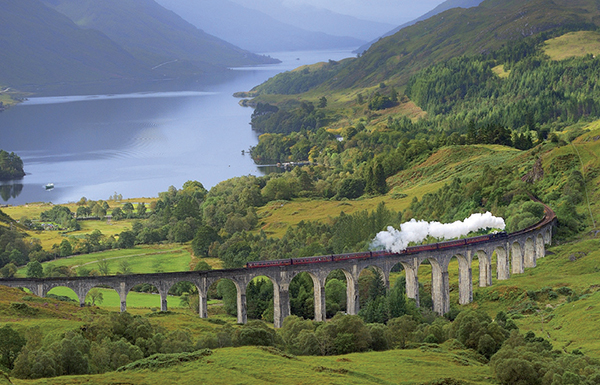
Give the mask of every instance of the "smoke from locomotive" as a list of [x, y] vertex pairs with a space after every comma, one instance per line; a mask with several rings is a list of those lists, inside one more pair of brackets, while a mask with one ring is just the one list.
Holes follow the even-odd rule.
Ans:
[[405, 250], [411, 242], [420, 243], [429, 236], [440, 239], [450, 239], [465, 236], [471, 232], [488, 228], [504, 230], [505, 223], [503, 218], [493, 216], [489, 211], [483, 214], [477, 213], [464, 220], [446, 224], [435, 222], [418, 221], [413, 218], [408, 222], [402, 223], [399, 230], [390, 226], [387, 230], [378, 233], [372, 242], [371, 249], [378, 250], [382, 249], [394, 252], [399, 252]]

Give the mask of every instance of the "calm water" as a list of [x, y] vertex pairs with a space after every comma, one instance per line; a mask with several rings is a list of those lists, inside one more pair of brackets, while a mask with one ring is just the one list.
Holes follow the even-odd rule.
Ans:
[[[179, 189], [186, 180], [199, 180], [207, 189], [224, 180], [237, 176], [261, 173], [246, 151], [259, 140], [249, 125], [252, 109], [240, 107], [237, 99], [232, 97], [233, 92], [248, 90], [280, 72], [319, 61], [338, 60], [353, 55], [348, 51], [285, 52], [268, 54], [283, 61], [279, 65], [235, 69], [233, 79], [217, 85], [198, 87], [202, 91], [158, 92], [128, 94], [32, 98], [28, 101], [0, 114], [0, 149], [16, 153], [23, 159], [27, 176], [22, 180], [4, 183], [0, 187], [0, 203], [17, 204], [42, 201], [61, 203], [79, 200], [83, 196], [93, 200], [106, 199], [116, 192], [127, 198], [156, 196], [172, 185]], [[43, 188], [48, 183], [54, 183], [55, 189], [48, 191]]]

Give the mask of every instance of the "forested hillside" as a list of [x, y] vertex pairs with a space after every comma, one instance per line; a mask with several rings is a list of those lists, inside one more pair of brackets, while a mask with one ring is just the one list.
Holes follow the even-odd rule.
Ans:
[[358, 58], [339, 68], [336, 74], [320, 85], [314, 85], [322, 92], [332, 92], [336, 90], [371, 87], [384, 82], [400, 87], [404, 86], [412, 75], [418, 71], [429, 66], [458, 56], [484, 54], [496, 50], [509, 43], [547, 31], [589, 29], [596, 29], [599, 12], [593, 0], [566, 1], [534, 0], [525, 2], [509, 0], [486, 0], [476, 7], [466, 9], [456, 8], [443, 12], [417, 24], [404, 28], [395, 34], [377, 42]]

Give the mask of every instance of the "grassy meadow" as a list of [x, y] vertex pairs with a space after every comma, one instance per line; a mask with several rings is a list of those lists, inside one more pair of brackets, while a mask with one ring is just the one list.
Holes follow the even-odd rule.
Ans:
[[420, 199], [424, 194], [437, 190], [445, 184], [450, 183], [453, 177], [460, 173], [461, 177], [475, 177], [480, 175], [486, 165], [494, 167], [499, 163], [509, 164], [514, 163], [521, 164], [524, 169], [534, 161], [533, 157], [518, 156], [521, 152], [512, 148], [495, 145], [478, 145], [465, 148], [457, 146], [446, 147], [441, 149], [419, 164], [388, 178], [388, 183], [390, 190], [386, 195], [369, 198], [360, 198], [356, 200], [320, 200], [298, 199], [291, 201], [279, 201], [271, 202], [257, 210], [261, 229], [271, 236], [280, 237], [284, 235], [288, 227], [297, 225], [301, 221], [323, 221], [340, 215], [342, 211], [347, 214], [367, 210], [373, 210], [380, 202], [384, 202], [387, 208], [397, 211], [402, 211], [408, 208], [414, 198]]
[[[89, 254], [76, 255], [65, 258], [61, 258], [43, 263], [44, 267], [48, 265], [59, 266], [67, 266], [76, 272], [78, 268], [85, 268], [92, 271], [98, 269], [98, 263], [103, 260], [106, 260], [108, 264], [110, 275], [114, 275], [123, 271], [123, 263], [126, 262], [131, 274], [186, 271], [190, 270], [193, 258], [189, 246], [177, 244], [167, 244], [165, 245], [137, 246], [131, 249], [123, 249], [111, 250]], [[22, 266], [17, 272], [17, 276], [25, 277], [26, 271], [26, 267]]]
[[595, 55], [600, 54], [600, 33], [592, 31], [580, 31], [576, 32], [571, 32], [555, 38], [546, 41], [545, 52], [552, 60], [563, 60], [572, 57], [580, 57], [589, 54]]
[[12, 380], [14, 384], [80, 384], [84, 383], [105, 384], [125, 383], [132, 384], [150, 384], [158, 382], [162, 384], [262, 384], [266, 383], [287, 384], [397, 384], [408, 384], [421, 383], [451, 377], [477, 384], [491, 383], [489, 379], [492, 375], [488, 367], [470, 358], [467, 351], [452, 351], [444, 347], [438, 348], [427, 348], [404, 351], [375, 352], [328, 357], [284, 357], [276, 351], [254, 347], [215, 349], [211, 355], [194, 362], [183, 363], [159, 370], [141, 370], [107, 373], [102, 375], [61, 377], [38, 380]]
[[[103, 220], [89, 220], [79, 221], [82, 230], [65, 232], [63, 231], [28, 231], [29, 235], [33, 238], [39, 239], [44, 249], [51, 249], [54, 244], [59, 244], [66, 237], [80, 237], [95, 230], [99, 230], [104, 236], [115, 236], [123, 231], [131, 228], [133, 220], [119, 220], [121, 221]], [[28, 219], [34, 221], [39, 219], [42, 212], [50, 210], [55, 205], [52, 203], [37, 202], [16, 206], [9, 206], [2, 209], [7, 215], [18, 221]], [[107, 201], [110, 207], [109, 212], [116, 207], [120, 207], [128, 201], [135, 205], [140, 202], [144, 202], [149, 207], [150, 203], [156, 200], [156, 198], [137, 198], [119, 201]], [[69, 208], [72, 212], [76, 212], [78, 207], [76, 203], [71, 202], [66, 204], [60, 204]]]

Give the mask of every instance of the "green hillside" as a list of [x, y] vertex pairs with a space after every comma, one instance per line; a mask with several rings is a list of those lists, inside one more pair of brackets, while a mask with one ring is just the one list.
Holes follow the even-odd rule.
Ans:
[[466, 9], [456, 8], [443, 12], [400, 31], [373, 44], [362, 56], [339, 67], [335, 74], [326, 78], [322, 83], [312, 85], [322, 92], [329, 92], [347, 89], [371, 87], [383, 82], [398, 86], [404, 86], [414, 73], [431, 65], [459, 56], [487, 53], [511, 42], [547, 31], [562, 29], [591, 29], [598, 25], [599, 12], [594, 1], [590, 0], [566, 1], [538, 0], [526, 1], [486, 0], [476, 7]]
[[597, 23], [598, 10], [593, 0], [565, 1], [535, 0], [526, 2], [498, 0], [486, 0], [477, 7], [466, 9], [453, 9], [437, 15], [425, 21], [406, 28], [394, 35], [375, 44], [359, 59], [340, 72], [336, 80], [330, 82], [329, 86], [335, 89], [378, 84], [382, 81], [405, 83], [411, 74], [432, 64], [465, 54], [479, 54], [498, 48], [508, 42], [543, 32], [560, 28], [582, 26]]

